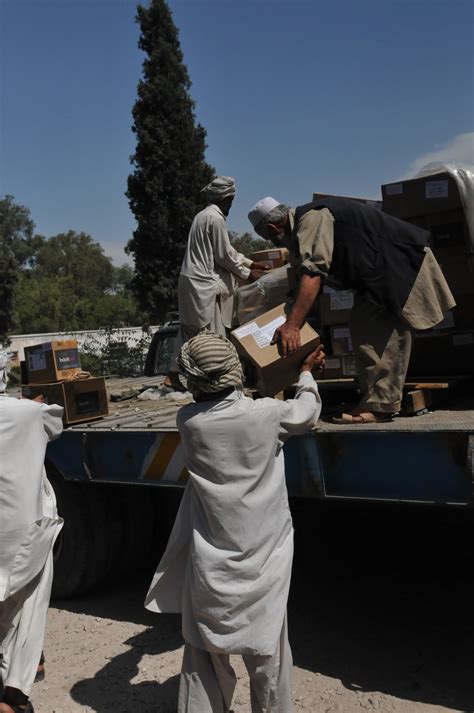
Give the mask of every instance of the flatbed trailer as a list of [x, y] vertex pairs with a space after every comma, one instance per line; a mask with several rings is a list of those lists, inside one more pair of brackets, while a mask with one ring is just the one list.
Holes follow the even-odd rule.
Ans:
[[[187, 478], [176, 420], [176, 412], [187, 401], [139, 400], [137, 394], [161, 385], [163, 376], [108, 381], [111, 397], [125, 400], [111, 401], [110, 416], [66, 428], [61, 438], [48, 446], [46, 464], [66, 523], [56, 551], [55, 597], [68, 597], [88, 590], [119, 564], [125, 573], [133, 565], [156, 560], [171, 526], [177, 503]], [[449, 402], [449, 406], [420, 416], [399, 417], [388, 423], [337, 425], [324, 412], [316, 429], [304, 435], [290, 438], [284, 448], [286, 479], [290, 497], [338, 502], [421, 504], [447, 508], [470, 509], [474, 507], [474, 402], [471, 382], [466, 382], [461, 393]], [[323, 403], [330, 402], [328, 382], [319, 382]]]

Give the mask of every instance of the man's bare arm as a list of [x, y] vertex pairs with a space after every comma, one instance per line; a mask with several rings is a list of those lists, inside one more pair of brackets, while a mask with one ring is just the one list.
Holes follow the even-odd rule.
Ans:
[[300, 335], [300, 330], [313, 303], [319, 292], [321, 284], [321, 278], [317, 276], [311, 276], [307, 274], [303, 274], [301, 278], [297, 296], [285, 323], [275, 331], [272, 341], [272, 343], [280, 342], [280, 346], [281, 354], [285, 357], [289, 356], [301, 346]]

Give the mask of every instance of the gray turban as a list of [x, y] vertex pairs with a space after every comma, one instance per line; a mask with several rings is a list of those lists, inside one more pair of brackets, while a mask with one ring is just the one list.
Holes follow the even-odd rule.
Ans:
[[205, 194], [208, 202], [211, 203], [218, 202], [228, 197], [235, 195], [236, 189], [235, 182], [233, 178], [225, 176], [219, 176], [203, 188], [201, 192]]
[[177, 358], [177, 362], [181, 372], [186, 378], [189, 389], [195, 397], [205, 394], [212, 394], [226, 389], [230, 387], [241, 388], [243, 384], [243, 373], [241, 364], [235, 348], [229, 340], [222, 336], [211, 332], [203, 331], [183, 345]]
[[8, 372], [7, 368], [9, 359], [6, 350], [0, 350], [0, 394], [6, 391], [7, 384]]

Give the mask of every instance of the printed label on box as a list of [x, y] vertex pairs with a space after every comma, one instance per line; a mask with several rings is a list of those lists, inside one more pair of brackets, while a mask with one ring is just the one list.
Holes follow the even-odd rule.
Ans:
[[41, 370], [46, 369], [46, 358], [45, 354], [43, 350], [36, 350], [38, 351], [28, 353], [28, 369], [31, 371]]
[[277, 259], [281, 257], [281, 255], [279, 251], [269, 251], [268, 254], [268, 258], [269, 260], [273, 260]]
[[339, 359], [337, 358], [326, 358], [325, 362], [324, 369], [327, 370], [339, 369], [341, 365]]
[[392, 195], [396, 195], [403, 194], [403, 186], [402, 182], [401, 183], [388, 185], [385, 188], [386, 194], [387, 196]]
[[425, 185], [425, 198], [430, 199], [444, 198], [448, 197], [448, 180], [438, 180], [436, 181], [427, 181]]
[[235, 330], [234, 335], [240, 339], [253, 333], [260, 330], [258, 326], [254, 321], [250, 322]]
[[354, 297], [352, 292], [347, 290], [343, 290], [339, 291], [335, 291], [330, 294], [330, 310], [344, 310], [351, 309], [353, 306]]
[[342, 370], [344, 376], [352, 376], [356, 375], [356, 367], [355, 358], [351, 357], [344, 357], [342, 360]]
[[56, 365], [59, 370], [63, 370], [75, 368], [80, 368], [80, 360], [78, 351], [75, 347], [71, 349], [64, 349], [55, 351], [55, 357]]
[[342, 328], [334, 328], [334, 338], [336, 339], [347, 340], [348, 351], [353, 351], [353, 347], [351, 335], [350, 331], [348, 327]]
[[269, 323], [259, 328], [258, 331], [253, 332], [252, 335], [258, 346], [262, 348], [269, 346], [271, 343], [275, 330], [280, 326], [286, 321], [286, 317], [282, 315], [277, 318], [273, 320]]
[[473, 344], [474, 342], [474, 335], [472, 334], [461, 334], [457, 335], [453, 335], [453, 345], [455, 346], [459, 346]]

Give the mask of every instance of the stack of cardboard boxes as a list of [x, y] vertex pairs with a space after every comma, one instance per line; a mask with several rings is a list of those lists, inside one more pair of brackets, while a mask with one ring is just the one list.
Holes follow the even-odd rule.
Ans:
[[63, 422], [67, 425], [100, 418], [108, 414], [108, 398], [104, 377], [96, 377], [79, 379], [78, 375], [82, 373], [77, 340], [58, 340], [25, 347], [25, 360], [22, 371], [22, 397], [31, 398], [42, 395], [46, 403], [62, 405], [64, 409]]
[[417, 334], [413, 345], [409, 374], [415, 376], [448, 376], [472, 373], [474, 362], [474, 297], [473, 244], [474, 236], [470, 235], [459, 187], [453, 176], [448, 171], [382, 186], [383, 210], [394, 216], [429, 230], [431, 234], [430, 245], [443, 272], [457, 303], [455, 308], [448, 313], [442, 323], [431, 330]]

